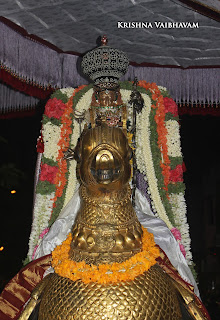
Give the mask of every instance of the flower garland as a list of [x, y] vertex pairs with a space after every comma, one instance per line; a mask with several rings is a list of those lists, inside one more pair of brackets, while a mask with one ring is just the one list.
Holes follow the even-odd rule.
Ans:
[[[192, 264], [192, 256], [190, 250], [190, 243], [189, 228], [186, 217], [186, 208], [184, 196], [183, 197], [184, 201], [179, 201], [180, 197], [173, 197], [172, 191], [175, 190], [176, 194], [184, 190], [182, 164], [182, 155], [180, 146], [180, 142], [178, 119], [178, 112], [176, 104], [168, 95], [166, 88], [158, 87], [154, 84], [146, 83], [146, 81], [140, 81], [139, 84], [142, 88], [139, 87], [145, 102], [145, 106], [142, 112], [137, 119], [137, 146], [136, 153], [138, 169], [144, 174], [144, 178], [147, 179], [149, 186], [148, 193], [151, 197], [152, 203], [152, 207], [156, 215], [166, 222], [171, 231], [178, 229], [173, 226], [178, 227], [183, 235], [181, 238], [176, 237], [176, 232], [174, 235], [179, 244], [180, 248], [188, 263]], [[123, 101], [128, 103], [130, 95], [130, 90], [122, 89], [121, 93]], [[163, 183], [159, 177], [160, 171], [156, 172], [160, 163], [161, 171], [163, 178]], [[170, 122], [175, 124], [175, 131], [170, 129]], [[128, 107], [128, 113], [131, 119], [132, 110]], [[151, 103], [146, 98], [146, 93], [148, 93], [148, 99], [151, 97]], [[163, 189], [167, 192], [165, 194], [167, 199], [165, 199]], [[175, 155], [172, 147], [177, 150]], [[143, 94], [142, 87], [146, 90]], [[147, 110], [150, 107], [151, 109], [148, 113]], [[177, 203], [178, 201], [178, 211], [177, 208]], [[156, 132], [158, 136], [156, 139]]]
[[58, 155], [56, 161], [57, 159], [58, 167], [59, 169], [55, 179], [56, 190], [54, 200], [54, 207], [56, 206], [56, 202], [59, 196], [60, 197], [61, 197], [64, 190], [64, 186], [66, 185], [67, 178], [66, 180], [67, 165], [67, 161], [64, 158], [64, 153], [68, 148], [69, 147], [70, 135], [72, 131], [71, 129], [72, 121], [72, 117], [70, 116], [72, 112], [72, 96], [69, 101], [66, 104], [66, 108], [61, 118], [61, 137], [58, 143]]
[[85, 263], [85, 261], [80, 262], [76, 262], [69, 259], [69, 252], [72, 239], [72, 234], [70, 233], [67, 238], [62, 245], [56, 247], [52, 254], [52, 266], [57, 274], [61, 275], [60, 276], [68, 278], [74, 281], [81, 279], [84, 283], [88, 283], [95, 282], [102, 284], [111, 283], [117, 283], [121, 281], [125, 281], [134, 280], [137, 276], [142, 274], [155, 264], [156, 264], [156, 259], [160, 254], [158, 247], [155, 244], [153, 235], [146, 230], [142, 227], [143, 232], [142, 243], [142, 251], [136, 254], [127, 260], [121, 263], [103, 264], [97, 266], [95, 265], [89, 265]]
[[142, 173], [146, 176], [149, 184], [148, 194], [149, 192], [153, 201], [153, 209], [156, 209], [156, 212], [161, 219], [166, 222], [166, 223], [169, 228], [174, 228], [170, 221], [168, 217], [162, 201], [160, 195], [158, 185], [158, 179], [156, 178], [154, 166], [153, 157], [151, 150], [150, 139], [150, 129], [149, 114], [151, 110], [150, 106], [149, 108], [145, 107], [142, 113], [137, 116], [137, 129], [138, 127], [137, 136], [137, 148], [136, 153], [137, 163], [138, 167]]
[[[163, 187], [167, 192], [168, 190], [169, 177], [170, 167], [169, 168], [170, 161], [168, 156], [167, 139], [167, 130], [165, 126], [165, 111], [164, 100], [160, 90], [159, 89], [155, 83], [150, 84], [145, 81], [140, 81], [139, 84], [141, 86], [152, 93], [152, 97], [153, 103], [151, 106], [154, 110], [156, 108], [155, 121], [157, 125], [158, 141], [157, 139], [158, 146], [161, 151], [162, 157], [162, 161], [161, 159], [160, 164], [162, 171], [162, 172], [164, 179], [164, 187]], [[168, 198], [168, 192], [167, 194], [166, 192], [167, 196]]]
[[37, 204], [34, 209], [34, 213], [33, 218], [31, 234], [29, 242], [29, 246], [28, 257], [29, 261], [34, 259], [34, 255], [39, 244], [42, 238], [41, 237], [42, 232], [46, 229], [48, 232], [48, 222], [51, 216], [52, 211], [53, 207], [53, 200], [55, 193], [53, 192], [49, 194], [43, 194], [37, 193], [36, 196], [35, 203]]
[[[191, 257], [189, 236], [184, 196], [184, 188], [182, 176], [182, 155], [180, 147], [180, 143], [177, 106], [169, 96], [165, 88], [150, 84], [140, 80], [138, 89], [141, 93], [144, 99], [145, 106], [137, 118], [137, 149], [136, 147], [138, 169], [143, 173], [149, 184], [148, 192], [151, 196], [153, 210], [168, 226], [172, 230], [176, 227], [181, 231], [182, 237], [180, 241], [184, 244], [187, 259], [189, 264]], [[76, 89], [66, 88], [56, 91], [46, 105], [42, 131], [44, 142], [44, 150], [41, 168], [42, 174], [39, 179], [37, 190], [38, 196], [35, 203], [34, 218], [29, 245], [29, 255], [30, 259], [34, 250], [41, 240], [40, 235], [44, 229], [50, 226], [71, 198], [77, 185], [76, 172], [76, 161], [67, 162], [62, 158], [67, 147], [75, 148], [79, 135], [79, 124], [73, 115], [80, 116], [90, 108], [93, 92], [92, 85], [80, 87]], [[131, 82], [126, 81], [120, 83], [120, 90], [123, 103], [127, 104], [128, 120], [132, 126], [132, 107], [129, 103], [132, 86]], [[48, 209], [46, 202], [43, 207], [40, 199], [43, 195], [47, 196]], [[45, 213], [45, 219], [42, 218]]]

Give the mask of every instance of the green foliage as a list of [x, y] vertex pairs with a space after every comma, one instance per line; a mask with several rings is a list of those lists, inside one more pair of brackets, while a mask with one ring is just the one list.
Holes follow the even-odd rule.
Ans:
[[56, 91], [52, 94], [50, 98], [53, 99], [51, 98], [55, 98], [62, 101], [63, 103], [67, 103], [69, 99], [66, 94], [63, 93], [59, 90]]
[[161, 157], [161, 153], [157, 143], [158, 139], [158, 136], [156, 126], [155, 118], [156, 110], [152, 108], [150, 115], [150, 138], [152, 155], [154, 166], [155, 173], [157, 180], [157, 184], [159, 189], [159, 193], [162, 200], [168, 217], [171, 223], [175, 226], [175, 222], [170, 202], [167, 198], [166, 192], [164, 188], [164, 178], [161, 169], [160, 165]]
[[42, 123], [43, 125], [49, 122], [53, 124], [54, 125], [60, 126], [61, 124], [61, 120], [57, 119], [52, 117], [50, 118], [45, 115], [43, 115]]
[[170, 161], [170, 166], [171, 170], [175, 169], [177, 165], [182, 165], [183, 161], [183, 158], [181, 157], [170, 157], [172, 156], [169, 157]]
[[161, 90], [160, 88], [161, 94], [164, 96], [162, 97], [166, 97], [171, 98], [171, 97], [168, 91], [166, 90]]
[[189, 266], [189, 267], [192, 273], [195, 280], [196, 282], [198, 278], [198, 275], [195, 269], [196, 265], [194, 262], [190, 265]]
[[53, 192], [55, 192], [55, 185], [50, 183], [51, 182], [45, 181], [39, 181], [36, 188], [36, 193], [40, 193], [41, 195], [45, 195], [49, 194]]
[[168, 186], [168, 192], [171, 193], [177, 194], [182, 192], [183, 194], [185, 190], [185, 184], [182, 182], [177, 182], [174, 184], [170, 183]]
[[[63, 192], [61, 197], [58, 197], [54, 207], [53, 210], [51, 218], [49, 222], [49, 227], [51, 227], [51, 226], [55, 220], [56, 220], [60, 213], [63, 207], [64, 203], [65, 197], [67, 186], [68, 183], [66, 183], [66, 185], [64, 187]], [[69, 164], [69, 162], [67, 162], [67, 168], [66, 177], [66, 181], [68, 181]], [[55, 188], [55, 185], [54, 186]]]
[[165, 116], [165, 121], [171, 120], [175, 120], [178, 121], [179, 119], [179, 117], [175, 117], [171, 112], [167, 112]]
[[87, 91], [93, 87], [93, 84], [89, 84], [89, 85], [85, 87], [81, 90], [76, 93], [73, 98], [73, 106], [75, 107], [76, 105], [80, 99]]
[[26, 266], [29, 262], [30, 264], [30, 260], [29, 257], [26, 257], [22, 262], [23, 266]]
[[41, 164], [42, 162], [42, 164], [46, 164], [51, 166], [55, 166], [58, 167], [58, 163], [55, 161], [51, 159], [47, 158], [44, 156], [42, 156]]

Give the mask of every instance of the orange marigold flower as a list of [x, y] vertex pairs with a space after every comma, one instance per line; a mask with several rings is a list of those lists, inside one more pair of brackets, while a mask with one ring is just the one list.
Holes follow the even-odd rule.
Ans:
[[85, 283], [95, 282], [103, 284], [108, 283], [117, 283], [121, 281], [132, 280], [137, 276], [144, 273], [146, 271], [153, 265], [156, 263], [156, 259], [159, 255], [159, 250], [154, 241], [153, 235], [149, 233], [146, 229], [142, 228], [143, 232], [142, 242], [143, 244], [142, 251], [133, 256], [129, 259], [121, 263], [105, 264], [97, 265], [87, 265], [84, 261], [80, 262], [76, 262], [70, 259], [69, 256], [70, 245], [72, 240], [71, 232], [65, 241], [53, 251], [52, 256], [52, 265], [55, 270], [55, 272], [61, 276], [66, 277], [74, 281], [80, 279]]

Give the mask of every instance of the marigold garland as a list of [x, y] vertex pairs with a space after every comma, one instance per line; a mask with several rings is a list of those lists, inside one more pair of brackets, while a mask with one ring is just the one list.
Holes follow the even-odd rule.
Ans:
[[[67, 186], [70, 187], [67, 179], [69, 179], [70, 169], [63, 157], [63, 152], [68, 147], [72, 138], [73, 128], [75, 134], [76, 130], [75, 120], [72, 119], [72, 113], [75, 108], [82, 112], [88, 109], [92, 98], [88, 92], [92, 91], [92, 85], [87, 86], [81, 86], [75, 89], [71, 88], [62, 89], [53, 94], [45, 111], [43, 125], [45, 136], [48, 131], [46, 127], [51, 127], [52, 133], [44, 137], [45, 143], [45, 148], [42, 163], [52, 166], [57, 166], [57, 172], [55, 177], [49, 182], [47, 178], [45, 181], [39, 180], [37, 188], [37, 193], [45, 194], [50, 194], [50, 199], [53, 203], [48, 216], [48, 226], [50, 226], [62, 208], [67, 202]], [[151, 150], [155, 160], [155, 150], [157, 149], [161, 153], [157, 159], [162, 158], [154, 163], [154, 171], [160, 170], [160, 174], [157, 181], [159, 194], [167, 212], [167, 217], [171, 222], [172, 212], [167, 204], [171, 203], [171, 207], [174, 211], [174, 215], [175, 221], [172, 225], [180, 227], [181, 233], [188, 233], [183, 238], [183, 242], [187, 251], [187, 257], [190, 252], [188, 231], [186, 218], [176, 225], [180, 212], [176, 212], [176, 207], [171, 195], [175, 193], [183, 192], [182, 174], [180, 177], [180, 170], [177, 170], [177, 165], [182, 164], [181, 149], [179, 143], [179, 135], [174, 134], [178, 128], [177, 115], [178, 117], [177, 107], [175, 103], [169, 96], [165, 88], [158, 87], [155, 83], [148, 83], [145, 81], [139, 81], [139, 91], [151, 100], [151, 115], [153, 128], [157, 134], [157, 138], [154, 143], [158, 147]], [[121, 90], [125, 92], [123, 96], [123, 101], [128, 103], [132, 86], [132, 82], [125, 81], [121, 83]], [[33, 247], [39, 243], [33, 235], [36, 228], [35, 221], [30, 239], [30, 256], [33, 251]], [[52, 138], [58, 140], [51, 144], [58, 146], [57, 151], [52, 148], [48, 148], [48, 143]], [[35, 211], [43, 213], [48, 203], [43, 204], [45, 208], [41, 208], [37, 201]], [[132, 111], [130, 107], [128, 106], [128, 112]], [[128, 120], [132, 121], [131, 114]], [[60, 130], [59, 138], [56, 138]], [[181, 217], [185, 216], [182, 212]], [[37, 228], [42, 231], [39, 227], [37, 224]], [[54, 161], [50, 164], [48, 161]], [[173, 142], [175, 136], [175, 144]], [[152, 135], [153, 140], [155, 135]]]
[[156, 103], [156, 105], [152, 104], [151, 108], [156, 109], [155, 121], [157, 125], [158, 141], [157, 141], [159, 149], [161, 150], [162, 156], [162, 160], [160, 163], [161, 168], [164, 179], [164, 188], [166, 192], [167, 198], [169, 198], [168, 192], [168, 188], [170, 172], [170, 161], [168, 156], [167, 141], [167, 130], [165, 124], [165, 113], [164, 98], [160, 91], [158, 87], [155, 83], [147, 83], [147, 82], [143, 80], [144, 81], [139, 81], [139, 85], [152, 93], [152, 98]]
[[74, 90], [74, 92], [72, 96], [68, 101], [66, 104], [66, 108], [64, 112], [61, 117], [61, 121], [62, 125], [61, 130], [61, 136], [60, 140], [58, 144], [58, 150], [59, 148], [57, 160], [59, 169], [55, 179], [56, 190], [54, 200], [54, 206], [56, 206], [56, 202], [58, 197], [61, 197], [65, 186], [67, 181], [66, 177], [67, 167], [67, 162], [64, 158], [64, 152], [68, 149], [70, 141], [70, 136], [72, 132], [72, 128], [71, 127], [73, 119], [74, 118], [69, 115], [73, 112], [73, 99], [76, 93], [83, 89], [86, 85], [82, 85]]
[[152, 266], [156, 263], [156, 259], [159, 255], [159, 248], [155, 245], [153, 234], [149, 233], [146, 229], [142, 227], [143, 232], [142, 243], [142, 251], [136, 254], [129, 259], [121, 263], [103, 264], [97, 266], [95, 265], [89, 265], [84, 261], [80, 262], [76, 262], [69, 259], [69, 254], [70, 246], [72, 239], [71, 232], [65, 241], [61, 245], [56, 247], [52, 254], [52, 266], [55, 270], [56, 273], [63, 277], [69, 278], [74, 281], [81, 279], [84, 283], [88, 283], [95, 282], [102, 284], [111, 283], [116, 283], [123, 281], [134, 280], [134, 278], [148, 270]]

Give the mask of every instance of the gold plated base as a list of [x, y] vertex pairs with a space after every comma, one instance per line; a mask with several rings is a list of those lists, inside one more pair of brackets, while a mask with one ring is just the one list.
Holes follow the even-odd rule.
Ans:
[[96, 283], [88, 284], [84, 284], [80, 279], [74, 282], [66, 278], [54, 274], [51, 278], [50, 284], [45, 290], [41, 302], [38, 320], [74, 320], [100, 320], [104, 319], [109, 320], [142, 320], [149, 319], [154, 320], [158, 319], [174, 320], [181, 319], [181, 315], [179, 305], [177, 298], [176, 292], [169, 278], [159, 266], [155, 265], [143, 274], [137, 277], [132, 281], [121, 282], [117, 284], [100, 285]]

